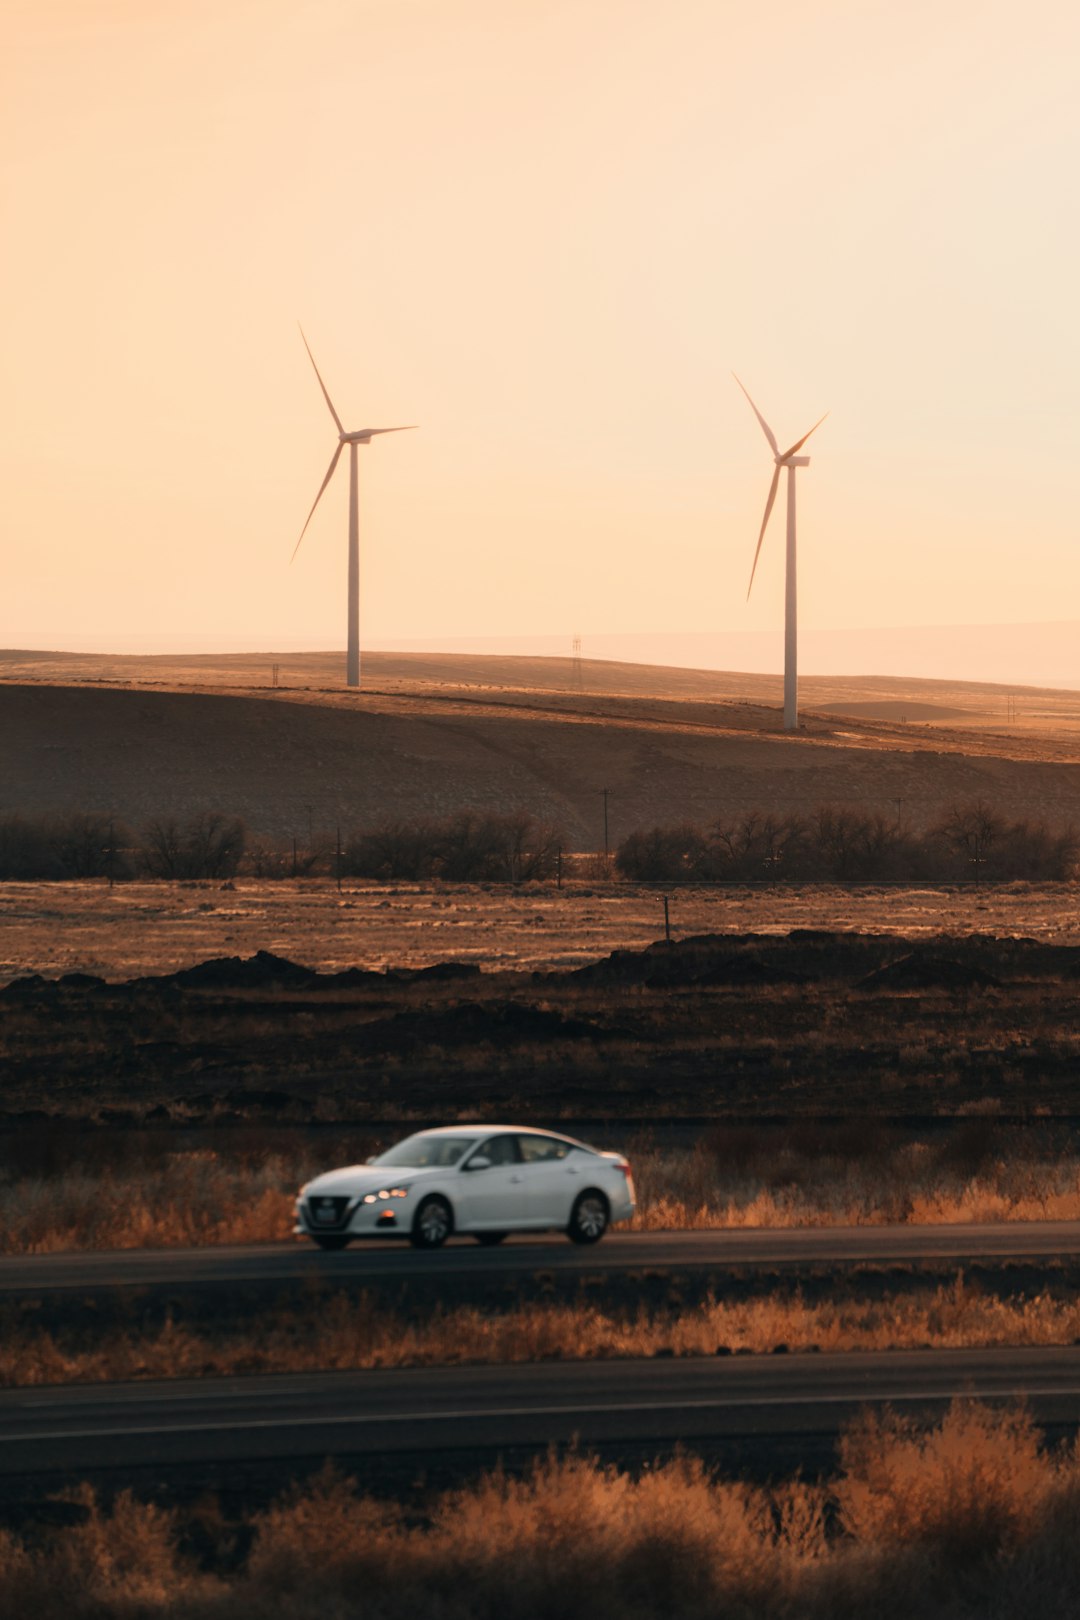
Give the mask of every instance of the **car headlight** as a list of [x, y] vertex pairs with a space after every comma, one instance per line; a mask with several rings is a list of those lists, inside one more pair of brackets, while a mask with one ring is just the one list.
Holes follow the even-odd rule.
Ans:
[[408, 1196], [408, 1189], [399, 1187], [382, 1189], [375, 1193], [365, 1194], [363, 1200], [364, 1204], [372, 1204], [382, 1200], [387, 1200], [391, 1198], [404, 1198]]

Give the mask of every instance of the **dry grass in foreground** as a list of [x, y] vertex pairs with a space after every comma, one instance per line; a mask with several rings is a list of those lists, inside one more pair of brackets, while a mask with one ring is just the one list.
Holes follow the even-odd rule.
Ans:
[[980, 1348], [1071, 1344], [1080, 1338], [1080, 1298], [1060, 1300], [1047, 1293], [1021, 1299], [998, 1299], [967, 1287], [961, 1275], [953, 1284], [875, 1299], [807, 1300], [778, 1293], [733, 1303], [710, 1298], [698, 1307], [649, 1312], [606, 1310], [590, 1304], [530, 1303], [502, 1310], [439, 1306], [423, 1320], [410, 1319], [374, 1295], [335, 1293], [313, 1310], [309, 1304], [200, 1329], [168, 1317], [160, 1328], [138, 1330], [129, 1325], [84, 1330], [36, 1328], [31, 1321], [7, 1321], [0, 1337], [0, 1387], [361, 1369], [648, 1357], [660, 1354], [688, 1357], [730, 1352], [875, 1351], [918, 1348]]
[[[759, 1132], [717, 1129], [693, 1150], [630, 1146], [639, 1203], [633, 1229], [643, 1230], [1080, 1219], [1080, 1158], [1073, 1150], [1048, 1159], [1035, 1156], [1021, 1141], [1011, 1148], [993, 1137], [988, 1122], [975, 1119], [939, 1142], [877, 1140], [870, 1125], [851, 1132], [844, 1141], [815, 1142], [812, 1129], [779, 1141]], [[293, 1154], [274, 1149], [233, 1155], [225, 1137], [221, 1147], [169, 1152], [167, 1142], [149, 1167], [126, 1159], [56, 1163], [34, 1175], [0, 1170], [0, 1253], [44, 1253], [63, 1250], [180, 1246], [284, 1240], [292, 1232], [294, 1195], [300, 1183], [343, 1159], [342, 1143], [299, 1141]]]
[[892, 1414], [865, 1415], [841, 1442], [838, 1476], [826, 1485], [791, 1482], [767, 1489], [715, 1480], [695, 1458], [682, 1457], [633, 1477], [580, 1456], [548, 1457], [521, 1480], [498, 1472], [434, 1499], [425, 1518], [407, 1517], [396, 1504], [357, 1497], [351, 1483], [328, 1469], [240, 1527], [205, 1500], [193, 1516], [141, 1503], [126, 1492], [104, 1509], [86, 1487], [74, 1497], [83, 1521], [67, 1529], [0, 1534], [0, 1612], [53, 1620], [98, 1616], [175, 1620], [289, 1620], [302, 1616], [464, 1620], [511, 1615], [517, 1620], [644, 1620], [677, 1614], [681, 1620], [880, 1617], [1000, 1620], [1076, 1614], [1080, 1569], [1080, 1456], [1076, 1447], [1048, 1456], [1026, 1414], [963, 1403], [927, 1432]]

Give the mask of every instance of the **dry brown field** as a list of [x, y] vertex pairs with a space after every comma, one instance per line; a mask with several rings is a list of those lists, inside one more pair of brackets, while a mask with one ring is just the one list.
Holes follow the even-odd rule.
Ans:
[[1080, 942], [1080, 887], [1076, 883], [914, 888], [824, 885], [667, 889], [616, 883], [526, 886], [383, 884], [346, 881], [340, 891], [331, 879], [264, 881], [239, 879], [228, 883], [103, 883], [0, 883], [0, 983], [26, 973], [90, 972], [110, 980], [176, 970], [213, 956], [271, 951], [324, 973], [350, 967], [421, 966], [448, 958], [494, 970], [552, 971], [580, 965], [618, 949], [642, 947], [664, 935], [663, 892], [667, 892], [673, 937], [701, 934], [783, 934], [794, 928], [888, 932], [915, 939], [944, 934], [1024, 935], [1061, 943]]
[[[29, 974], [93, 973], [119, 987], [16, 995], [3, 1022], [4, 1111], [11, 1122], [38, 1113], [133, 1126], [148, 1114], [180, 1127], [237, 1117], [303, 1125], [483, 1109], [494, 1094], [535, 1117], [800, 1115], [870, 1108], [886, 1116], [955, 1115], [985, 1108], [1026, 1116], [1076, 1115], [1073, 967], [983, 945], [1034, 937], [1053, 950], [1080, 942], [1076, 885], [683, 888], [668, 896], [673, 939], [717, 935], [719, 981], [664, 985], [533, 981], [663, 937], [663, 893], [650, 887], [599, 881], [503, 887], [238, 880], [226, 883], [0, 884], [0, 986]], [[1067, 819], [1080, 785], [1080, 724], [1075, 693], [1025, 693], [1018, 723], [1005, 726], [1003, 689], [936, 682], [804, 682], [805, 726], [795, 738], [778, 732], [777, 682], [699, 671], [588, 664], [578, 691], [569, 661], [372, 655], [363, 694], [344, 692], [335, 656], [281, 659], [276, 689], [269, 685], [269, 658], [116, 659], [0, 654], [0, 810], [108, 809], [130, 817], [210, 808], [245, 814], [258, 834], [310, 841], [384, 813], [440, 813], [462, 805], [525, 809], [563, 822], [571, 845], [595, 850], [602, 834], [601, 785], [610, 788], [611, 842], [635, 824], [836, 800], [876, 805], [915, 822], [960, 799], [984, 796], [1005, 812]], [[256, 993], [127, 991], [122, 981], [263, 951], [323, 973], [461, 963], [484, 976], [455, 985], [388, 983]], [[863, 992], [858, 979], [921, 941], [977, 977]], [[778, 954], [792, 930], [822, 930], [838, 941]]]

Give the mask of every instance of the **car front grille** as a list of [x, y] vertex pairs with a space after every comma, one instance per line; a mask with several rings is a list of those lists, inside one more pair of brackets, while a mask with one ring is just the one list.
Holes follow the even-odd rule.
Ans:
[[352, 1200], [347, 1196], [314, 1196], [307, 1199], [305, 1209], [307, 1224], [312, 1231], [329, 1231], [340, 1230], [345, 1224], [347, 1211]]

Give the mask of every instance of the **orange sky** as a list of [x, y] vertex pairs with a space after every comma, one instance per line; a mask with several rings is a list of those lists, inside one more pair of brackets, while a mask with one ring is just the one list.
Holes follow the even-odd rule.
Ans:
[[745, 587], [770, 470], [767, 448], [729, 373], [737, 369], [783, 440], [831, 409], [800, 483], [801, 624], [814, 627], [1080, 619], [1080, 572], [1073, 467], [1077, 455], [1080, 15], [1075, 5], [778, 0], [771, 6], [688, 0], [7, 0], [1, 91], [5, 320], [0, 472], [6, 587], [0, 602], [0, 645], [123, 648], [343, 644], [346, 478], [330, 489], [292, 569], [287, 559], [334, 446], [334, 432], [295, 328], [300, 317], [346, 425], [421, 423], [362, 452], [362, 639], [777, 628], [782, 611], [782, 513], [777, 513], [749, 607]]

